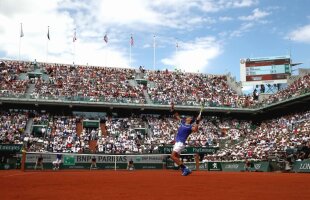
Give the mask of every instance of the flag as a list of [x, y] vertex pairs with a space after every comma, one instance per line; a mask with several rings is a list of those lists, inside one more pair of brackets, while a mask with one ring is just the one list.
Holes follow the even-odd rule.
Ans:
[[105, 42], [108, 43], [108, 38], [107, 34], [105, 34], [104, 39]]
[[73, 42], [75, 42], [77, 40], [76, 33], [76, 29], [75, 29], [73, 38]]
[[47, 36], [48, 40], [50, 40], [49, 27], [48, 25], [48, 29]]
[[23, 29], [22, 24], [21, 22], [21, 26], [20, 37], [24, 37]]
[[134, 44], [134, 40], [132, 34], [130, 40], [130, 45], [133, 46]]

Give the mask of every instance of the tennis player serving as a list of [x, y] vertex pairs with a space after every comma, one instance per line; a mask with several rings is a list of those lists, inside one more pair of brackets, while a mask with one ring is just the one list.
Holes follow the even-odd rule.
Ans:
[[187, 176], [187, 175], [191, 174], [191, 170], [185, 166], [181, 160], [180, 159], [180, 155], [182, 151], [185, 147], [185, 143], [187, 139], [192, 132], [197, 132], [198, 130], [198, 126], [199, 122], [201, 119], [201, 110], [195, 121], [195, 119], [191, 117], [187, 117], [183, 119], [181, 119], [179, 115], [174, 109], [174, 103], [171, 103], [171, 112], [175, 117], [176, 119], [180, 121], [180, 125], [178, 129], [177, 133], [175, 137], [175, 142], [172, 153], [171, 154], [171, 159], [180, 167], [183, 176]]

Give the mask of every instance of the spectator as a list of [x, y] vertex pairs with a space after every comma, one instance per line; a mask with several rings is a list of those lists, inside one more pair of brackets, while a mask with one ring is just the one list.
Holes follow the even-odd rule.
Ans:
[[127, 170], [134, 170], [135, 169], [133, 160], [132, 159], [128, 162], [127, 166]]

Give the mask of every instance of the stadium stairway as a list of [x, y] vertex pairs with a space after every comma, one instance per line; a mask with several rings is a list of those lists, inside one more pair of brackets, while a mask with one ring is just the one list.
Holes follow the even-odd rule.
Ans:
[[144, 79], [144, 74], [140, 72], [136, 72], [135, 75], [135, 79]]
[[238, 95], [242, 95], [242, 91], [241, 84], [236, 82], [235, 76], [234, 78], [230, 76], [232, 75], [230, 73], [226, 76], [227, 78], [227, 82], [228, 86], [234, 90]]
[[145, 99], [148, 105], [149, 104], [153, 104], [147, 92], [147, 90], [143, 90], [143, 92]]
[[105, 123], [100, 123], [100, 128], [102, 132], [102, 136], [107, 136], [108, 135]]
[[20, 73], [19, 78], [19, 80], [28, 80], [28, 78], [27, 73]]
[[151, 88], [155, 88], [156, 86], [156, 84], [152, 81], [148, 81], [148, 87]]
[[83, 129], [82, 125], [82, 121], [81, 121], [77, 123], [76, 126], [77, 135], [80, 136], [81, 132], [82, 134]]
[[133, 87], [137, 87], [137, 82], [134, 80], [128, 80], [129, 85]]
[[42, 79], [45, 81], [49, 81], [49, 76], [46, 74], [42, 74]]
[[30, 97], [30, 96], [34, 90], [35, 88], [35, 84], [28, 84], [28, 86], [26, 90], [26, 94], [25, 92], [26, 96], [26, 98], [29, 99]]
[[89, 143], [89, 149], [91, 152], [92, 153], [96, 153], [97, 140], [90, 140]]
[[25, 133], [31, 133], [32, 130], [31, 130], [33, 123], [33, 118], [29, 118], [27, 122], [26, 127]]

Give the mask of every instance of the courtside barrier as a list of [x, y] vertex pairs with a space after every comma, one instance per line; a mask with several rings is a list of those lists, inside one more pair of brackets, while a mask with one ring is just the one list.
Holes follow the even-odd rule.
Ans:
[[[182, 152], [182, 154], [212, 154], [216, 153], [219, 149], [219, 147], [186, 147]], [[171, 154], [172, 152], [173, 146], [171, 145], [167, 146], [159, 147], [159, 152], [163, 154]]]
[[[203, 162], [199, 163], [199, 170], [218, 171], [236, 172], [245, 171], [245, 162], [243, 161], [236, 161], [234, 162]], [[253, 161], [249, 170], [255, 172], [253, 171], [260, 172], [270, 172], [270, 168], [269, 163], [268, 161]], [[195, 170], [195, 163], [186, 163], [187, 166], [191, 169]]]
[[303, 172], [310, 173], [310, 159], [306, 159], [308, 160], [298, 161], [297, 160], [294, 164], [293, 169], [294, 172]]
[[[127, 169], [127, 165], [129, 161], [133, 161], [135, 169], [162, 169], [169, 168], [168, 166], [172, 164], [169, 160], [170, 155], [164, 154], [155, 154], [123, 155], [112, 155], [90, 154], [82, 154], [62, 153], [58, 153], [62, 155], [61, 160], [60, 169], [90, 169], [93, 158], [95, 158], [96, 162], [96, 169], [112, 169], [116, 170], [121, 169]], [[25, 156], [25, 160], [23, 164], [25, 170], [33, 170], [39, 157], [43, 157], [43, 169], [53, 169], [53, 163], [57, 158], [57, 153], [47, 153], [27, 152]], [[188, 155], [194, 156], [194, 154], [183, 154]]]
[[221, 162], [208, 162], [207, 165], [208, 171], [222, 171], [222, 167]]
[[21, 152], [23, 145], [21, 144], [1, 144], [0, 142], [0, 153], [17, 153]]
[[[221, 164], [223, 172], [224, 171], [241, 171], [245, 171], [245, 162], [243, 161], [237, 161], [235, 162], [222, 162]], [[251, 164], [250, 171], [268, 172], [270, 171], [270, 165], [269, 161], [252, 161]]]
[[[91, 154], [83, 154], [61, 153], [62, 157], [61, 162], [60, 169], [90, 169], [93, 157], [96, 159], [96, 169], [111, 169], [118, 170], [127, 169], [127, 164], [131, 159], [134, 163], [135, 169], [179, 169], [170, 158], [170, 154], [152, 154], [126, 155], [113, 155]], [[245, 161], [221, 162], [215, 162], [187, 162], [185, 163], [190, 169], [195, 170], [220, 171], [235, 172], [245, 171]], [[24, 160], [22, 164], [22, 169], [27, 170], [33, 170], [37, 161], [40, 156], [43, 157], [43, 169], [53, 169], [53, 161], [55, 161], [57, 153], [48, 153], [26, 152]], [[250, 171], [263, 172], [268, 172], [273, 171], [271, 167], [271, 162], [267, 161], [255, 161], [251, 161]], [[303, 161], [296, 161], [292, 167], [292, 172], [305, 172], [310, 173], [310, 160], [305, 160]], [[6, 169], [14, 167], [8, 165], [4, 166], [1, 165], [0, 168]], [[181, 154], [184, 155], [193, 156], [196, 154]]]
[[23, 145], [21, 144], [4, 144], [0, 143], [0, 170], [17, 169], [21, 168], [20, 167], [20, 158], [19, 154], [20, 154], [23, 147]]

